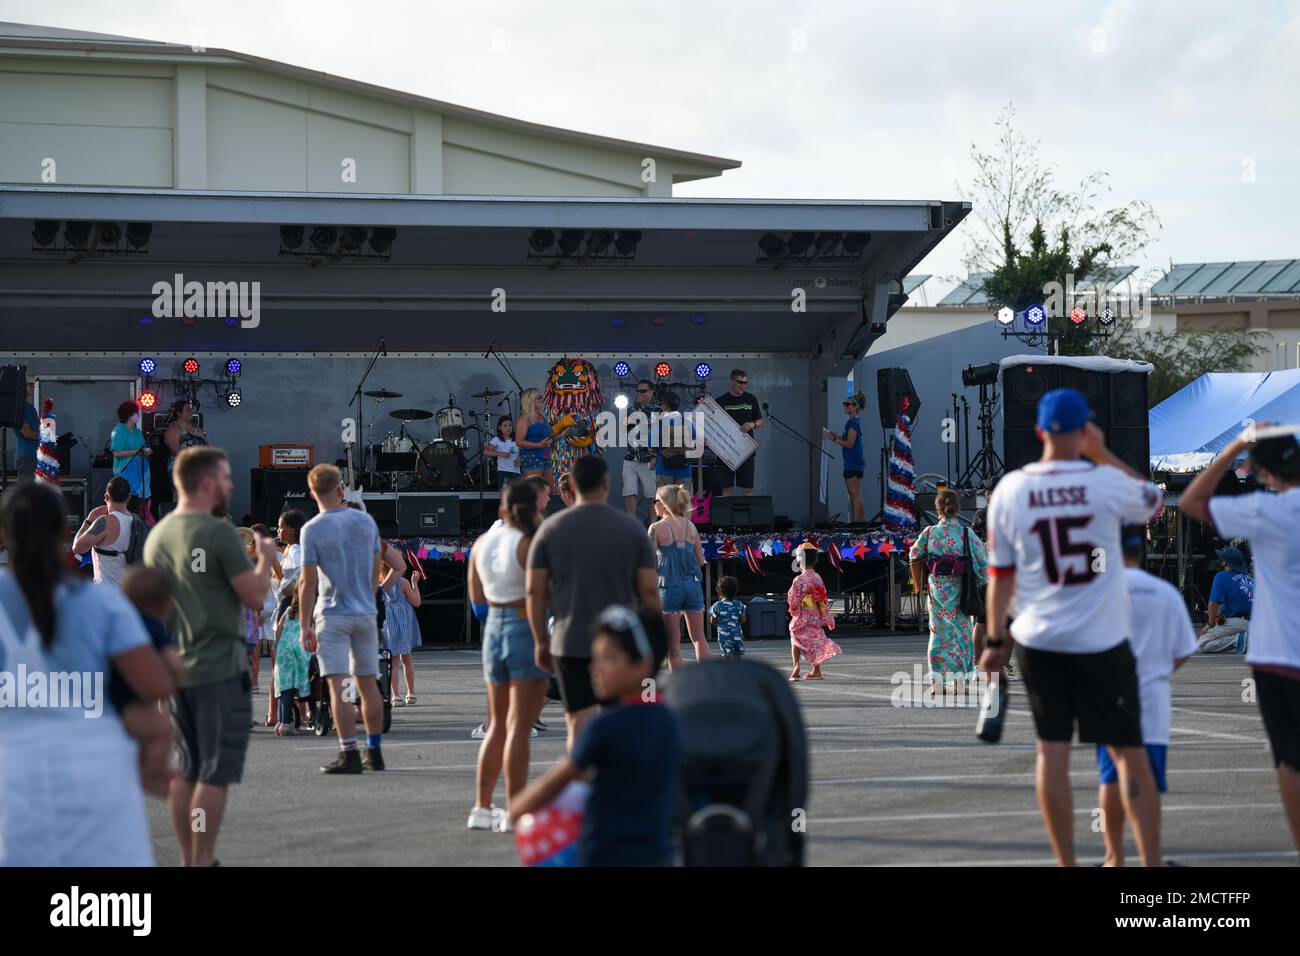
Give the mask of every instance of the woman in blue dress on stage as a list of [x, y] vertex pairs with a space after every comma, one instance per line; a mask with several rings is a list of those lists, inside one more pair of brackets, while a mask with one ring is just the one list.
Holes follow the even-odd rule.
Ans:
[[144, 502], [139, 510], [140, 516], [150, 525], [153, 520], [150, 509], [151, 487], [151, 474], [149, 463], [151, 449], [147, 447], [140, 426], [140, 406], [132, 399], [120, 404], [116, 412], [119, 422], [112, 430], [110, 438], [110, 447], [113, 457], [113, 472], [128, 480], [132, 495]]

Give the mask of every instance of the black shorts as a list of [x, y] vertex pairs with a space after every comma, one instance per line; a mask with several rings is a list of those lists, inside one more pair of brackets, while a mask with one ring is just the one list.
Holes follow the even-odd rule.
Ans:
[[195, 687], [181, 688], [171, 697], [170, 708], [175, 730], [175, 739], [181, 777], [187, 781], [222, 786], [241, 782], [252, 722], [251, 677], [246, 672], [227, 679]]
[[757, 453], [749, 457], [737, 470], [733, 471], [720, 461], [714, 463], [705, 470], [705, 488], [716, 494], [721, 491], [737, 485], [743, 489], [750, 489], [754, 487], [755, 464]]
[[565, 657], [554, 657], [555, 672], [564, 709], [568, 713], [574, 713], [597, 705], [598, 701], [591, 682], [590, 672], [591, 658]]
[[1039, 650], [1017, 646], [1018, 659], [1039, 739], [1050, 742], [1071, 742], [1077, 720], [1080, 742], [1122, 747], [1142, 746], [1139, 686], [1135, 659], [1127, 640], [1116, 647], [1103, 652], [1081, 654]]
[[843, 470], [843, 475], [844, 479], [855, 478], [861, 479], [864, 475], [864, 472], [860, 470]]
[[1259, 708], [1276, 766], [1283, 765], [1300, 772], [1300, 680], [1255, 667], [1253, 671]]

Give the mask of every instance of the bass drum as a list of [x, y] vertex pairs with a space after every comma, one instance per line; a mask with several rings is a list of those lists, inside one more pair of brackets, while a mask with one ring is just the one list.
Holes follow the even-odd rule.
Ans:
[[419, 452], [416, 461], [415, 485], [418, 490], [453, 490], [460, 484], [465, 473], [465, 459], [464, 452], [451, 442], [438, 440], [424, 445]]

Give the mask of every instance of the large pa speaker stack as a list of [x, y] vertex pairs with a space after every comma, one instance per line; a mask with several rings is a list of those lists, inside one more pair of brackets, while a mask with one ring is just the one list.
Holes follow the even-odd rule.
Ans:
[[1005, 367], [1002, 372], [1003, 422], [1003, 459], [1007, 471], [1017, 469], [1041, 457], [1042, 446], [1034, 432], [1038, 402], [1047, 392], [1057, 388], [1074, 388], [1084, 395], [1093, 414], [1093, 420], [1105, 433], [1108, 448], [1119, 458], [1142, 475], [1149, 475], [1149, 435], [1146, 372], [1119, 370], [1110, 371], [1061, 363], [1069, 360], [1054, 357], [1047, 363], [1030, 362]]

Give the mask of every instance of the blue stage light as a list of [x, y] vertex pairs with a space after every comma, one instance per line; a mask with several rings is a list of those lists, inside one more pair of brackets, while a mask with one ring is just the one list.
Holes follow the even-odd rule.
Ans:
[[140, 360], [138, 364], [138, 368], [141, 374], [145, 376], [152, 376], [156, 369], [156, 363], [154, 359], [149, 357], [145, 357]]
[[630, 367], [628, 363], [623, 361], [621, 361], [615, 364], [614, 369], [615, 375], [620, 378], [627, 377], [630, 373]]
[[708, 363], [702, 362], [695, 367], [695, 373], [697, 378], [703, 380], [709, 378], [711, 374], [711, 367]]
[[240, 360], [236, 358], [229, 358], [225, 364], [225, 370], [228, 375], [235, 376], [239, 375], [242, 369], [242, 365]]
[[1046, 314], [1044, 308], [1040, 305], [1034, 305], [1025, 310], [1025, 320], [1027, 325], [1037, 326], [1043, 324], [1046, 318]]

